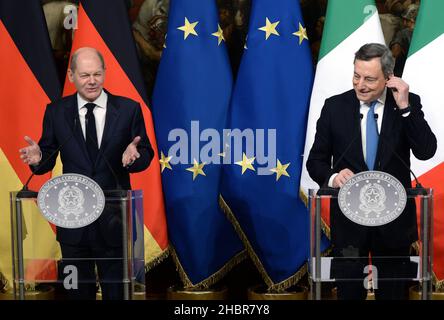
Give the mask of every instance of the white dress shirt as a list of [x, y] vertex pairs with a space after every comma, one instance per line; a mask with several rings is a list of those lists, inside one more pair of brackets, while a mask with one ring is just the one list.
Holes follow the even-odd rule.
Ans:
[[[103, 89], [98, 98], [93, 102], [96, 106], [93, 111], [94, 114], [97, 133], [98, 145], [100, 149], [100, 147], [103, 135], [105, 123], [107, 104], [108, 96]], [[85, 105], [90, 102], [83, 99], [77, 92], [77, 97], [80, 122], [84, 138], [86, 139], [86, 127], [85, 120], [87, 109]]]

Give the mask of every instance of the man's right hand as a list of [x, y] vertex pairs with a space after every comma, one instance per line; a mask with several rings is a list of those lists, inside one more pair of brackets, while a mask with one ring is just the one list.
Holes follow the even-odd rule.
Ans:
[[340, 188], [345, 184], [347, 180], [354, 176], [354, 173], [349, 169], [342, 169], [333, 180], [333, 187], [336, 188]]
[[33, 140], [30, 137], [26, 136], [24, 137], [25, 141], [29, 144], [29, 146], [19, 149], [20, 154], [20, 158], [22, 159], [25, 164], [32, 165], [36, 165], [40, 162], [41, 158], [41, 151], [39, 145]]

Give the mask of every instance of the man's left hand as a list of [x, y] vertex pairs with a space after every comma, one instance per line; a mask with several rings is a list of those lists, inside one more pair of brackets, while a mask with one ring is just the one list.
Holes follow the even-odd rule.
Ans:
[[127, 167], [131, 165], [134, 161], [140, 157], [140, 154], [137, 149], [137, 146], [141, 140], [141, 136], [138, 136], [134, 138], [134, 139], [127, 147], [124, 153], [123, 152], [122, 161], [123, 167]]
[[386, 83], [386, 86], [392, 90], [395, 101], [400, 110], [407, 108], [409, 105], [409, 86], [405, 81], [398, 77], [396, 77], [392, 75], [393, 76], [390, 76]]

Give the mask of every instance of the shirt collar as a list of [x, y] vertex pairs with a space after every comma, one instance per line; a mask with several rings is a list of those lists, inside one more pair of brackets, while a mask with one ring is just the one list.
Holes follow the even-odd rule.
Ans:
[[[380, 105], [385, 105], [386, 98], [387, 92], [387, 88], [385, 88], [383, 92], [379, 98], [377, 100]], [[364, 106], [368, 106], [368, 104], [366, 102], [360, 101], [360, 105], [361, 107]]]
[[[97, 106], [106, 110], [107, 99], [107, 95], [105, 91], [102, 88], [102, 91], [98, 98], [91, 103], [93, 103]], [[85, 106], [85, 105], [90, 102], [86, 100], [81, 97], [79, 93], [77, 93], [77, 97], [78, 105], [79, 110]]]

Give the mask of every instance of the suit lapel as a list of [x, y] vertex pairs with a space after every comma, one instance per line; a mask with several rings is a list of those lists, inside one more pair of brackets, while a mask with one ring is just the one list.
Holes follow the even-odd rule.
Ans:
[[[99, 160], [101, 155], [104, 151], [105, 150], [107, 145], [110, 140], [112, 133], [112, 129], [115, 128], [115, 124], [117, 119], [118, 119], [119, 114], [118, 109], [115, 103], [114, 98], [109, 92], [106, 92], [108, 96], [107, 106], [106, 113], [104, 130], [98, 156], [96, 160]], [[95, 166], [96, 164], [97, 166], [97, 161], [96, 162]]]
[[89, 160], [89, 156], [86, 148], [86, 144], [84, 138], [80, 122], [79, 114], [78, 110], [77, 95], [75, 94], [69, 98], [69, 102], [66, 106], [67, 109], [65, 113], [65, 119], [68, 125], [73, 133], [73, 136], [78, 144], [83, 153], [85, 158]]

